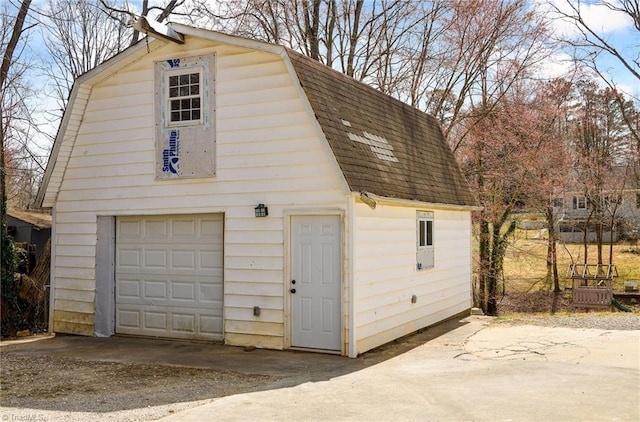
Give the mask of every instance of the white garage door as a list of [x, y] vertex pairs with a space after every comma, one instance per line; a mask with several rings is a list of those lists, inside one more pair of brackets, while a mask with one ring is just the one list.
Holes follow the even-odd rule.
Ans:
[[223, 331], [223, 216], [219, 214], [206, 215], [125, 217], [117, 217], [116, 246], [116, 333], [175, 338], [221, 340]]

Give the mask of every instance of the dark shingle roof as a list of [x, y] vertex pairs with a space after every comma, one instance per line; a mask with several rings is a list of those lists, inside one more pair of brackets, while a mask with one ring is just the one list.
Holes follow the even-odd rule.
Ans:
[[477, 203], [449, 147], [435, 118], [292, 50], [287, 51], [297, 75], [350, 188], [354, 192], [367, 192], [386, 197], [434, 203], [475, 206]]

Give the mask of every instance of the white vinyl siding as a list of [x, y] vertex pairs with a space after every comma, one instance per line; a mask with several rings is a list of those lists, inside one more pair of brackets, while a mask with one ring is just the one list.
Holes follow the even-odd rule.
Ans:
[[[354, 248], [355, 329], [358, 354], [457, 314], [471, 308], [471, 232], [470, 211], [458, 211], [434, 210], [434, 237], [437, 241], [437, 265], [428, 271], [419, 271], [416, 266], [416, 209], [407, 207], [377, 206], [374, 211], [364, 204], [357, 203], [355, 207]], [[412, 295], [416, 296], [416, 304], [411, 301]]]
[[[94, 87], [56, 203], [56, 220], [59, 224], [56, 238], [55, 331], [92, 335], [95, 281], [96, 220], [98, 215], [116, 216], [225, 213], [225, 240], [225, 342], [233, 344], [283, 348], [284, 210], [290, 208], [346, 208], [346, 198], [342, 178], [326, 143], [317, 136], [316, 124], [292, 82], [281, 57], [271, 54], [227, 47], [199, 49], [207, 43], [198, 42], [189, 54], [216, 54], [216, 176], [199, 179], [155, 181], [154, 114], [154, 83], [153, 62], [185, 54], [182, 46], [167, 45]], [[254, 208], [259, 202], [269, 206], [269, 218], [254, 218]], [[261, 317], [253, 317], [253, 306], [261, 306]]]

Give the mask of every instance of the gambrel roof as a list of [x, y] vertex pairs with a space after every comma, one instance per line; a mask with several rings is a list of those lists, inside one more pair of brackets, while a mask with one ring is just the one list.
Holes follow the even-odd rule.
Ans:
[[368, 192], [385, 197], [440, 204], [475, 205], [476, 201], [444, 137], [439, 124], [433, 117], [303, 55], [287, 50], [288, 55], [325, 136], [330, 145], [351, 190], [355, 192]]
[[[321, 131], [328, 143], [351, 192], [364, 192], [386, 198], [462, 207], [475, 207], [477, 203], [451, 151], [435, 118], [307, 57], [284, 47], [178, 24], [171, 24], [173, 29], [184, 35], [279, 54], [289, 69], [294, 83], [300, 83]], [[91, 87], [130, 63], [141, 58], [149, 48], [153, 49], [163, 45], [164, 41], [156, 40], [147, 44], [140, 43], [124, 51], [76, 80], [51, 155], [38, 197], [43, 207], [51, 207], [55, 201], [88, 99]]]

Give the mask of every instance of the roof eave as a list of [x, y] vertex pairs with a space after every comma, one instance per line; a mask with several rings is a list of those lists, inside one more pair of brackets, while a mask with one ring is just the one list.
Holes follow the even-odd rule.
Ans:
[[370, 192], [351, 192], [358, 202], [367, 203], [361, 199], [363, 195], [370, 200], [373, 200], [376, 204], [394, 206], [416, 208], [428, 208], [458, 211], [479, 211], [483, 209], [481, 206], [469, 204], [460, 205], [456, 204], [437, 203], [398, 198], [387, 197], [374, 194]]
[[198, 28], [174, 22], [169, 22], [167, 25], [177, 32], [184, 35], [190, 36], [239, 47], [244, 47], [250, 49], [267, 52], [275, 54], [281, 54], [285, 49], [283, 46], [275, 44], [271, 44], [261, 41], [225, 34], [215, 31]]

